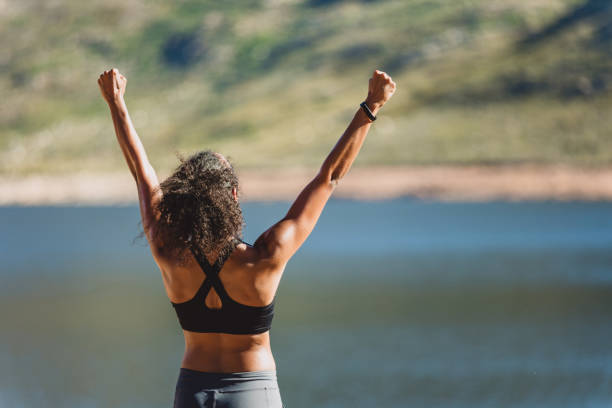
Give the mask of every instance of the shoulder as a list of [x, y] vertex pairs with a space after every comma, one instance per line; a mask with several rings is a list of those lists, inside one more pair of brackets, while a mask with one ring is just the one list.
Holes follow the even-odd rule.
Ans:
[[237, 245], [232, 254], [231, 259], [232, 261], [237, 263], [251, 274], [255, 274], [257, 276], [270, 276], [281, 272], [285, 265], [280, 265], [278, 261], [268, 249], [266, 245], [259, 239], [252, 245], [242, 242]]
[[280, 281], [284, 271], [285, 265], [280, 264], [263, 249], [254, 244], [252, 245], [241, 243], [235, 249], [232, 255], [229, 259], [232, 264], [228, 269], [231, 270], [242, 284], [256, 290], [252, 293], [257, 304], [266, 305], [270, 304], [273, 300]]

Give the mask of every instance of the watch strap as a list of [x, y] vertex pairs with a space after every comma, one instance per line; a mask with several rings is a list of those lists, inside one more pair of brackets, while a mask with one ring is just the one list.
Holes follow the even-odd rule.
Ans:
[[371, 121], [375, 121], [377, 118], [372, 112], [367, 105], [365, 101], [363, 101], [360, 105], [363, 110], [368, 117]]

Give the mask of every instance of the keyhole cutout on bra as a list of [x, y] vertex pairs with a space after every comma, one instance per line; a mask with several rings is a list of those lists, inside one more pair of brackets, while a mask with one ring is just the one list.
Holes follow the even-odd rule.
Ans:
[[222, 307], [222, 302], [220, 298], [214, 288], [215, 287], [211, 287], [205, 299], [205, 304], [208, 308], [213, 309], [221, 309]]

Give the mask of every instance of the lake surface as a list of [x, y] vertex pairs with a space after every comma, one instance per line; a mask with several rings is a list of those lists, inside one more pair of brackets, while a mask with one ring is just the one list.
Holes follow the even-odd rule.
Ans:
[[[287, 266], [277, 297], [277, 312], [271, 334], [282, 397], [288, 407], [612, 407], [612, 203], [441, 203], [399, 199], [384, 202], [330, 201], [313, 233]], [[171, 407], [183, 346], [180, 327], [163, 288], [160, 274], [139, 231], [139, 214], [137, 207], [0, 207], [0, 407]], [[286, 213], [290, 203], [244, 203], [246, 226], [244, 238], [249, 243]]]

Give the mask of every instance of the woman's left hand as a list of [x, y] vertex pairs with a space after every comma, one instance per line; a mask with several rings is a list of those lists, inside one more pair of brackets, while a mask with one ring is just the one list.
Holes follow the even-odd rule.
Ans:
[[98, 83], [103, 97], [109, 105], [118, 103], [122, 100], [126, 89], [127, 80], [117, 69], [113, 68], [113, 69], [104, 71], [99, 77]]

